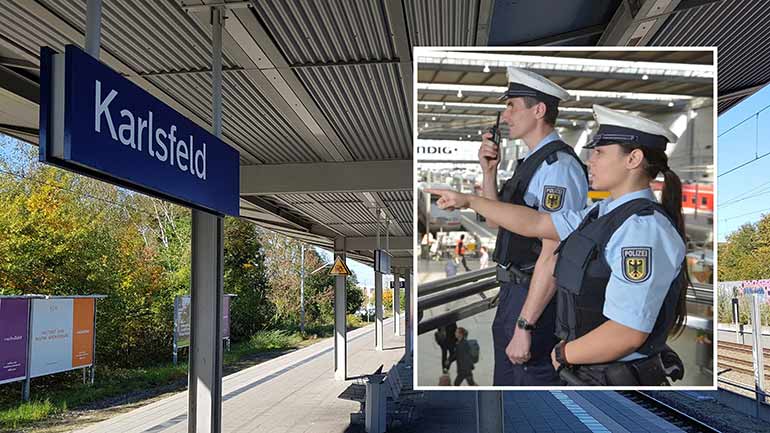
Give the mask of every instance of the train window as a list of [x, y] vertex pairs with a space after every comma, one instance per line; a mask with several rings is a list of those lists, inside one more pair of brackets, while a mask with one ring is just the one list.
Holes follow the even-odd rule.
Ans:
[[702, 205], [707, 205], [707, 197], [703, 196], [705, 197], [702, 197], [701, 202]]
[[685, 203], [687, 202], [687, 196], [688, 195], [684, 194], [682, 196], [682, 202]]
[[696, 204], [696, 199], [693, 195], [692, 200], [692, 204]]

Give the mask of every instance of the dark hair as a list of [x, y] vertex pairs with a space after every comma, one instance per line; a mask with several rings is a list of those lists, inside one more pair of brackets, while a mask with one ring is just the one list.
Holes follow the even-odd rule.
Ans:
[[547, 124], [551, 126], [555, 126], [558, 115], [559, 114], [558, 103], [555, 104], [546, 102], [531, 96], [523, 96], [524, 103], [527, 108], [531, 108], [537, 104], [542, 102], [546, 108], [546, 112], [543, 119]]
[[[668, 167], [668, 157], [664, 150], [652, 149], [629, 143], [618, 143], [627, 154], [636, 149], [641, 149], [645, 159], [643, 169], [650, 179], [655, 179], [657, 175], [662, 173], [664, 178], [664, 184], [661, 203], [665, 211], [674, 223], [676, 228], [686, 245], [687, 244], [684, 218], [682, 212], [682, 187], [680, 177]], [[686, 304], [687, 289], [691, 283], [685, 258], [681, 266], [680, 279], [680, 291], [675, 313], [675, 321], [670, 333], [674, 336], [679, 336], [684, 330], [687, 313]]]

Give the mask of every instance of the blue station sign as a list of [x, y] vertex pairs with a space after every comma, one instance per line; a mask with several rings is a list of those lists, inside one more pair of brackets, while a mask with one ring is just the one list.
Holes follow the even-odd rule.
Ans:
[[218, 214], [239, 215], [239, 155], [237, 151], [138, 86], [73, 45], [66, 45], [64, 55], [47, 48], [41, 50], [40, 160], [124, 187], [184, 205]]

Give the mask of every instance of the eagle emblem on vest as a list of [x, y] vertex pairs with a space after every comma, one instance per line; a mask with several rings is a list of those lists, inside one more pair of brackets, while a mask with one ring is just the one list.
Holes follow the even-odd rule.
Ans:
[[562, 187], [546, 185], [544, 188], [542, 200], [541, 205], [545, 210], [550, 211], [556, 211], [560, 210], [563, 206], [564, 196], [566, 191], [566, 187]]
[[630, 248], [621, 248], [623, 274], [626, 280], [635, 283], [643, 282], [648, 279], [651, 273], [651, 257], [652, 249], [649, 247], [630, 247]]

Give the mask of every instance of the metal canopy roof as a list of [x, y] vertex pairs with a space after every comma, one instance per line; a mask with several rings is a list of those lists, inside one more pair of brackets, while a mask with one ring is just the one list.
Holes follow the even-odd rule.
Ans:
[[[565, 51], [489, 51], [473, 57], [461, 58], [467, 55], [449, 48], [445, 50], [421, 51], [418, 55], [418, 139], [477, 140], [479, 132], [492, 125], [496, 113], [503, 110], [505, 104], [498, 99], [508, 85], [504, 63], [521, 62], [526, 68], [544, 76], [580, 97], [561, 103], [557, 126], [585, 129], [587, 122], [593, 119], [591, 106], [599, 103], [610, 108], [653, 114], [680, 112], [696, 97], [711, 98], [713, 94], [713, 78], [710, 74], [689, 76], [683, 71], [679, 76], [666, 68], [682, 65], [690, 61], [699, 66], [711, 64], [712, 56], [709, 51], [693, 51], [632, 53], [616, 51], [595, 52]], [[637, 63], [626, 63], [629, 67], [609, 66], [605, 70], [591, 66], [583, 68], [568, 63], [575, 59], [581, 59], [585, 56], [591, 59], [642, 62], [647, 62], [644, 69], [636, 68]], [[442, 57], [445, 52], [451, 53], [448, 57]], [[652, 61], [663, 58], [664, 62]]]
[[[384, 238], [387, 217], [390, 244], [396, 266], [411, 266], [412, 207], [411, 40], [428, 40], [442, 44], [452, 40], [462, 43], [466, 23], [458, 19], [458, 27], [435, 33], [427, 16], [449, 18], [479, 7], [463, 0], [424, 7], [422, 2], [408, 3], [406, 12], [401, 2], [362, 1], [310, 2], [296, 1], [231, 2], [224, 34], [223, 139], [240, 152], [243, 174], [253, 165], [292, 181], [293, 191], [262, 190], [242, 174], [242, 185], [250, 186], [241, 199], [241, 215], [264, 226], [321, 246], [332, 247], [334, 237], [345, 236], [355, 247], [350, 256], [370, 262], [378, 230], [377, 207], [384, 211], [380, 232]], [[101, 60], [206, 129], [211, 125], [210, 22], [203, 0], [152, 1], [103, 1]], [[65, 44], [83, 44], [87, 0], [8, 0], [0, 4], [0, 130], [33, 143], [37, 142], [38, 67], [40, 46], [62, 50]], [[357, 186], [361, 177], [378, 176], [388, 185], [380, 187], [369, 178], [367, 189]], [[346, 176], [347, 186], [329, 181], [336, 176]]]
[[718, 66], [719, 70], [718, 89], [718, 110], [720, 114], [728, 110], [769, 83], [770, 79], [770, 39], [770, 28], [767, 24], [770, 19], [770, 3], [766, 0], [723, 0], [719, 1], [699, 2], [704, 4], [675, 13], [668, 19], [649, 44], [657, 46], [718, 46]]

